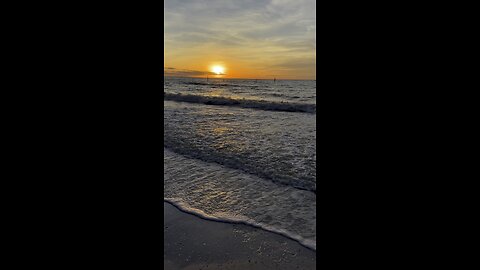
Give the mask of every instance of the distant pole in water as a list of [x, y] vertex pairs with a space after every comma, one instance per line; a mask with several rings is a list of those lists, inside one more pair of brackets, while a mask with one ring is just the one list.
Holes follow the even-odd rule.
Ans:
[[274, 82], [276, 82], [276, 78], [274, 78]]
[[208, 83], [208, 74], [206, 79], [207, 81]]

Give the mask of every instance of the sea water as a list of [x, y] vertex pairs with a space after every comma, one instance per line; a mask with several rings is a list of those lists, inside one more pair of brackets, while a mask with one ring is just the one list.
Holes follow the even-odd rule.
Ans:
[[182, 78], [166, 77], [164, 84], [164, 200], [176, 205], [185, 211], [211, 219], [228, 222], [240, 222], [285, 235], [312, 249], [316, 249], [316, 81], [214, 79]]

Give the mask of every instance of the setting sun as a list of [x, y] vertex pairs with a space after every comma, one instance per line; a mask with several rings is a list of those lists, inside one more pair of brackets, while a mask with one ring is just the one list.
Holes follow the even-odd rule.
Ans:
[[213, 66], [212, 68], [212, 72], [217, 73], [215, 74], [220, 75], [224, 74], [225, 69], [223, 68], [225, 67], [219, 66]]

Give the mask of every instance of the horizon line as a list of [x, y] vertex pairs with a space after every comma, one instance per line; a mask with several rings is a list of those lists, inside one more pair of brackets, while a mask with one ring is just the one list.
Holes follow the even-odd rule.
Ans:
[[[268, 79], [262, 78], [222, 78], [214, 77], [210, 77], [207, 79], [216, 79], [220, 80], [224, 79], [237, 79], [256, 80], [275, 80], [273, 79], [280, 80], [290, 80], [309, 81], [316, 81], [316, 77], [315, 79], [294, 79], [276, 78], [277, 77], [271, 78], [266, 78]], [[195, 76], [187, 76], [169, 75], [164, 75], [164, 77], [183, 78], [203, 79], [204, 79], [207, 77]]]

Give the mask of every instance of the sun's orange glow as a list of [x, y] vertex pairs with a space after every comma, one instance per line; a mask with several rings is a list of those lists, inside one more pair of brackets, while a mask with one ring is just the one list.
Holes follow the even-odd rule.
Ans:
[[211, 70], [213, 72], [218, 75], [220, 75], [224, 74], [225, 70], [225, 68], [221, 66], [217, 65], [215, 66], [213, 66]]

